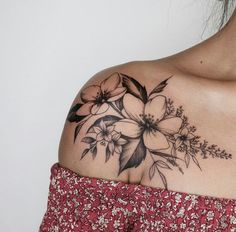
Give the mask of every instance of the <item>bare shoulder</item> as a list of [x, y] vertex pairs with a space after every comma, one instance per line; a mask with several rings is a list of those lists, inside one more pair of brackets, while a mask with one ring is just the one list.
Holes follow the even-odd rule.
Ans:
[[[188, 77], [163, 60], [158, 61], [136, 61], [115, 66], [98, 72], [80, 89], [71, 106], [67, 116], [59, 147], [59, 163], [81, 175], [140, 184], [156, 187], [162, 187], [185, 192], [225, 197], [232, 196], [236, 198], [236, 190], [230, 177], [236, 175], [233, 162], [227, 162], [233, 158], [230, 151], [234, 151], [234, 141], [229, 141], [229, 138], [233, 138], [233, 134], [223, 140], [221, 134], [232, 129], [232, 125], [228, 125], [228, 128], [221, 126], [221, 121], [226, 119], [224, 115], [218, 114], [222, 117], [216, 117], [216, 110], [209, 94], [209, 86], [213, 83], [215, 92], [216, 83], [193, 77]], [[218, 177], [217, 170], [226, 174]], [[222, 149], [222, 145], [227, 142], [228, 146]], [[209, 102], [205, 100], [207, 95]]]
[[[66, 119], [59, 146], [59, 163], [63, 166], [68, 168], [84, 176], [90, 176], [125, 181], [140, 182], [145, 168], [145, 161], [146, 153], [143, 148], [143, 138], [139, 142], [138, 138], [142, 132], [134, 131], [141, 126], [141, 116], [135, 115], [142, 113], [144, 105], [150, 96], [154, 97], [164, 89], [167, 84], [167, 79], [171, 76], [163, 65], [159, 65], [159, 73], [155, 71], [158, 64], [154, 64], [150, 61], [133, 61], [127, 63], [111, 67], [100, 71], [90, 78], [86, 84], [80, 90], [72, 103]], [[148, 90], [154, 85], [158, 88], [153, 88], [152, 93]], [[160, 101], [166, 101], [166, 98], [159, 96]], [[123, 127], [127, 129], [127, 134], [123, 131]], [[137, 160], [137, 154], [140, 154]], [[132, 177], [129, 173], [132, 172]]]

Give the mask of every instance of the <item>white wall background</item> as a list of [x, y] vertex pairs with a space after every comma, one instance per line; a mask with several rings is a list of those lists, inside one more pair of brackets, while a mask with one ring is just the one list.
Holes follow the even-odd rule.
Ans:
[[212, 3], [216, 0], [123, 0], [103, 0], [97, 1], [85, 0], [0, 0], [0, 104], [1, 108], [0, 125], [0, 231], [9, 232], [21, 231], [26, 232], [37, 231], [46, 208], [50, 173], [50, 168], [57, 160], [58, 145], [65, 118], [73, 99], [82, 85], [93, 75], [104, 68], [134, 60], [148, 60], [160, 58], [177, 52], [198, 43], [209, 36], [209, 30], [202, 36], [206, 21], [210, 13]]

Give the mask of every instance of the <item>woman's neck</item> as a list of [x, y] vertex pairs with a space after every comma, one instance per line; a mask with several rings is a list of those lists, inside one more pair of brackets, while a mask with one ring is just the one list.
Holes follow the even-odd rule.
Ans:
[[231, 80], [236, 81], [236, 11], [233, 15], [227, 24], [221, 30], [211, 37], [204, 41], [196, 45], [177, 54], [170, 56], [166, 58], [170, 63], [174, 65], [180, 70], [186, 73], [211, 79], [224, 80]]

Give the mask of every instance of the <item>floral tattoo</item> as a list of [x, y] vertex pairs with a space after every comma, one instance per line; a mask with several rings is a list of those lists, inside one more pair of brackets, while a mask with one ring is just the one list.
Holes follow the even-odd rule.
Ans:
[[105, 162], [108, 162], [110, 157], [114, 155], [119, 155], [119, 170], [118, 175], [125, 170], [129, 168], [138, 167], [148, 154], [152, 158], [153, 162], [149, 170], [149, 178], [152, 179], [156, 173], [159, 175], [165, 188], [168, 189], [167, 180], [164, 174], [164, 170], [166, 171], [175, 169], [184, 174], [183, 167], [188, 168], [191, 161], [202, 171], [199, 161], [199, 155], [203, 159], [211, 158], [232, 159], [232, 155], [221, 149], [216, 145], [209, 145], [206, 140], [201, 141], [199, 136], [195, 134], [196, 130], [195, 126], [190, 125], [187, 118], [183, 113], [183, 106], [175, 107], [172, 100], [161, 93], [167, 85], [170, 77], [159, 83], [149, 94], [145, 87], [132, 77], [122, 73], [116, 72], [102, 81], [100, 85], [92, 85], [82, 90], [81, 95], [81, 103], [74, 104], [68, 113], [67, 120], [72, 123], [76, 123], [76, 127], [74, 133], [74, 142], [83, 125], [92, 118], [97, 118], [91, 124], [86, 132], [86, 136], [81, 141], [87, 144], [87, 148], [82, 152], [81, 159], [88, 155], [92, 155], [93, 159], [97, 156], [98, 146], [105, 146]]

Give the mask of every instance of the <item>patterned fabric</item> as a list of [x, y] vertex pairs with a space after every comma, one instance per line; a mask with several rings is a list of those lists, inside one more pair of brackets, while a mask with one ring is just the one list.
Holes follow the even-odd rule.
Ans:
[[200, 232], [211, 231], [218, 232], [225, 231], [236, 232], [236, 200], [232, 199], [210, 197], [208, 196], [190, 194], [141, 185], [124, 183], [126, 182], [101, 179], [97, 178], [80, 176], [69, 169], [60, 166], [59, 163], [54, 163], [51, 169], [49, 192], [47, 208], [40, 226], [40, 232], [67, 232], [71, 231], [75, 232], [98, 231], [137, 231], [141, 232], [162, 231], [195, 231]]

